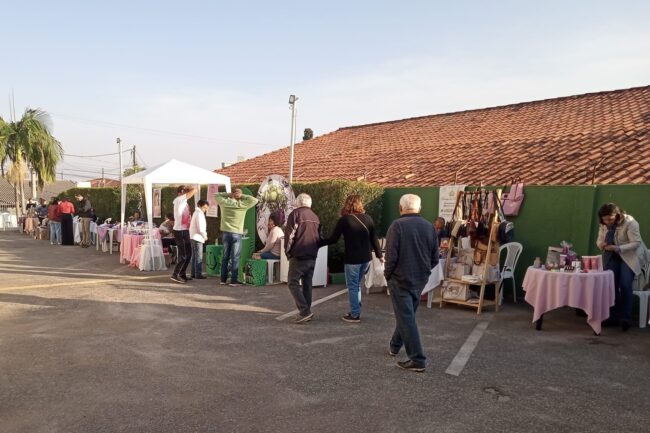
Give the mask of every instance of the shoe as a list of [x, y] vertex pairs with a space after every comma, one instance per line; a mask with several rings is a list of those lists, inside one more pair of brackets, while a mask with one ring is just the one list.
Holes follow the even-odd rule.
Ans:
[[50, 245], [54, 245], [54, 243], [52, 242], [50, 242]]
[[423, 372], [425, 371], [425, 367], [411, 360], [405, 360], [407, 361], [403, 361], [397, 362], [397, 366], [405, 370], [416, 372]]
[[192, 280], [191, 279], [186, 276], [180, 276], [178, 277], [186, 283]]
[[203, 276], [200, 276], [196, 277], [193, 278], [197, 279], [207, 279], [207, 277]]
[[347, 313], [346, 315], [342, 317], [342, 320], [349, 323], [358, 323], [362, 320], [360, 320], [360, 316], [354, 316], [350, 313]]
[[624, 322], [621, 322], [621, 328], [623, 332], [627, 332], [628, 331], [630, 327], [630, 323], [626, 321], [622, 321]]
[[602, 327], [606, 327], [619, 326], [619, 321], [617, 320], [611, 319], [607, 319], [601, 323]]
[[398, 355], [398, 352], [393, 352], [392, 349], [389, 349], [389, 353], [388, 351], [389, 356], [390, 356], [394, 357]]
[[242, 286], [242, 284], [238, 282], [232, 282], [228, 285], [231, 287], [237, 287]]
[[182, 278], [175, 275], [173, 275], [170, 277], [172, 281], [182, 284], [185, 284], [186, 282], [186, 280], [182, 279]]
[[295, 317], [294, 323], [299, 324], [305, 323], [311, 321], [313, 317], [313, 313], [309, 313], [308, 315], [304, 316], [299, 315]]
[[220, 281], [220, 283], [218, 284], [223, 285], [227, 285], [227, 282], [225, 281]]

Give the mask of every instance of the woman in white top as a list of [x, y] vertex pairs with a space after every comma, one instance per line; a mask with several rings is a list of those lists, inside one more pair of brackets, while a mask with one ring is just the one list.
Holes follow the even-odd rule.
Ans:
[[281, 240], [284, 236], [283, 230], [278, 225], [278, 217], [274, 215], [269, 216], [268, 227], [269, 231], [265, 247], [261, 250], [258, 253], [261, 259], [270, 260], [279, 260], [281, 252]]

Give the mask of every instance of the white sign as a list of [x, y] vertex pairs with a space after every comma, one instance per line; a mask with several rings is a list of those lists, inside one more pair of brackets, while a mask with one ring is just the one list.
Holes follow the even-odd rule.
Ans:
[[439, 190], [439, 210], [438, 215], [443, 218], [448, 222], [452, 219], [452, 215], [456, 204], [457, 195], [458, 191], [464, 191], [466, 186], [467, 185], [449, 185], [447, 186], [441, 186]]
[[208, 185], [207, 190], [207, 200], [209, 204], [209, 207], [206, 213], [206, 216], [211, 217], [218, 217], [219, 211], [219, 207], [214, 197], [215, 194], [218, 193], [218, 185]]

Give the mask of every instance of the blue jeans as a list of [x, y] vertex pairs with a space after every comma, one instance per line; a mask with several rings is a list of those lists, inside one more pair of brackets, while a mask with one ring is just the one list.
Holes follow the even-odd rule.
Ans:
[[50, 242], [54, 244], [59, 244], [59, 246], [62, 242], [61, 233], [61, 223], [57, 221], [49, 221], [49, 230]]
[[260, 258], [266, 260], [278, 260], [281, 258], [271, 252], [264, 252], [260, 254]]
[[348, 290], [350, 306], [351, 310], [350, 311], [351, 315], [355, 317], [359, 317], [361, 312], [361, 293], [360, 286], [362, 277], [366, 274], [369, 268], [369, 262], [365, 263], [359, 264], [345, 264], [344, 267], [346, 286]]
[[228, 275], [228, 269], [229, 261], [231, 261], [231, 283], [238, 283], [239, 264], [241, 251], [241, 240], [244, 235], [228, 232], [223, 232], [223, 246], [224, 244], [223, 256], [221, 266], [221, 281], [226, 283]]
[[405, 346], [407, 357], [424, 368], [426, 360], [422, 347], [415, 317], [423, 287], [418, 288], [406, 287], [399, 287], [395, 280], [392, 279], [388, 281], [388, 286], [390, 290], [396, 322], [396, 327], [390, 342], [390, 350], [394, 353], [398, 353], [402, 346]]
[[615, 278], [615, 305], [610, 308], [610, 320], [631, 323], [632, 306], [633, 296], [633, 281], [635, 277], [634, 271], [627, 265], [617, 253], [614, 253], [604, 265], [604, 269], [613, 271]]
[[191, 270], [192, 275], [195, 279], [202, 276], [202, 270], [203, 248], [204, 244], [195, 240], [191, 240], [192, 253]]

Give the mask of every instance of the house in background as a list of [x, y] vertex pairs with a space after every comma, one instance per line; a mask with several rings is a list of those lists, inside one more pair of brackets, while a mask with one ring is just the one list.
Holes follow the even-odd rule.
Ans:
[[97, 179], [92, 179], [88, 181], [86, 181], [90, 183], [90, 187], [93, 188], [109, 187], [113, 187], [115, 188], [120, 187], [120, 182], [121, 181], [107, 178], [95, 178]]
[[[14, 209], [16, 204], [14, 188], [6, 179], [0, 177], [0, 210], [6, 211], [10, 211]], [[63, 180], [46, 184], [42, 192], [35, 197], [36, 199], [41, 197], [48, 200], [52, 197], [57, 195], [66, 190], [76, 187], [76, 183], [68, 180]], [[31, 187], [29, 182], [24, 182], [24, 189], [26, 196], [26, 202], [31, 196]]]
[[[362, 180], [388, 187], [449, 185], [454, 183], [500, 185], [517, 175], [531, 185], [650, 184], [650, 86], [565, 97], [348, 127], [299, 143], [295, 147], [294, 182], [310, 182], [332, 179]], [[259, 183], [269, 174], [289, 175], [289, 151], [288, 147], [215, 170], [230, 177], [233, 183]]]

